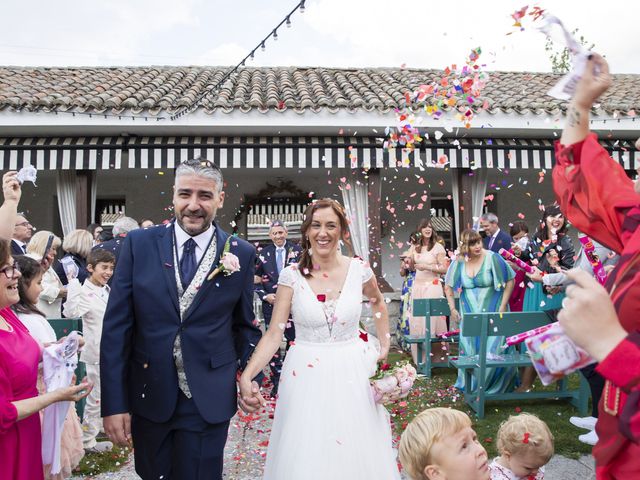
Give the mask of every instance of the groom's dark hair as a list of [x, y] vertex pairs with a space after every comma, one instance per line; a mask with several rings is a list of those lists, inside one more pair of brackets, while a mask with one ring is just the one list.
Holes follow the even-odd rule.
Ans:
[[216, 188], [218, 193], [222, 190], [223, 184], [223, 176], [219, 167], [215, 165], [215, 163], [202, 157], [201, 158], [189, 159], [183, 162], [176, 168], [175, 175], [176, 180], [180, 175], [195, 175], [207, 178], [213, 180], [216, 184]]

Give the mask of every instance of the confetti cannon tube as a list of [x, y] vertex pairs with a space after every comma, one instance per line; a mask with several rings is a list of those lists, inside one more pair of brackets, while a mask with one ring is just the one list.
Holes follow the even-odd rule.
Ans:
[[513, 263], [517, 265], [521, 269], [530, 274], [535, 272], [534, 271], [533, 267], [529, 265], [516, 256], [511, 252], [501, 248], [499, 251], [499, 253], [504, 259]]
[[545, 332], [553, 325], [553, 323], [548, 325], [543, 326], [515, 335], [506, 338], [506, 342], [507, 346], [510, 346], [518, 344], [524, 341], [529, 338], [533, 337]]
[[592, 267], [594, 275], [597, 281], [603, 286], [606, 282], [607, 278], [607, 274], [603, 266], [601, 261], [595, 252], [595, 247], [589, 236], [579, 235], [579, 239], [583, 246], [584, 252]]

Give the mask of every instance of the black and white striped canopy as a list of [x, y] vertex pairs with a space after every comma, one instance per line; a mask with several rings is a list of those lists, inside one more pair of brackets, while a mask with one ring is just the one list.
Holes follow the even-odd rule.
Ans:
[[[413, 150], [401, 148], [384, 149], [382, 139], [371, 137], [223, 137], [122, 137], [28, 137], [0, 138], [0, 170], [18, 169], [27, 164], [33, 164], [38, 170], [77, 169], [172, 169], [183, 160], [200, 156], [214, 161], [222, 168], [249, 168], [262, 169], [285, 168], [307, 169], [328, 168], [383, 168], [448, 166], [454, 168], [548, 169], [553, 167], [553, 142], [547, 138], [537, 140], [446, 138], [426, 140]], [[629, 142], [608, 140], [601, 143], [626, 170], [640, 167], [640, 156]]]

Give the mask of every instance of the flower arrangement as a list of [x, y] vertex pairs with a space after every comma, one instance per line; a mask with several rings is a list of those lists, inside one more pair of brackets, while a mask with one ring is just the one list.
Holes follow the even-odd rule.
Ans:
[[222, 273], [226, 276], [228, 276], [238, 271], [241, 269], [240, 264], [238, 257], [234, 254], [230, 252], [230, 241], [232, 237], [230, 236], [225, 243], [221, 256], [219, 264], [216, 267], [210, 274], [207, 278], [210, 282], [217, 274]]
[[370, 380], [371, 390], [375, 403], [382, 404], [390, 403], [406, 397], [409, 393], [416, 379], [417, 373], [414, 367], [410, 363], [399, 365], [392, 367], [388, 364], [381, 365], [379, 371]]

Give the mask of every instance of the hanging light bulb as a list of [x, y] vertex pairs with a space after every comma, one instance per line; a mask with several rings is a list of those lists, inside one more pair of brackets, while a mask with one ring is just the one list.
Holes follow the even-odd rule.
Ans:
[[289, 15], [288, 17], [287, 15], [285, 24], [287, 28], [291, 28], [291, 21]]
[[273, 31], [273, 40], [276, 41], [278, 40], [277, 30], [275, 28]]
[[305, 12], [305, 0], [301, 0], [299, 9], [301, 14]]
[[264, 41], [261, 44], [261, 49], [263, 52], [267, 49], [266, 48]]
[[250, 55], [250, 60], [253, 61], [254, 59], [254, 52], [256, 51], [252, 51]]

